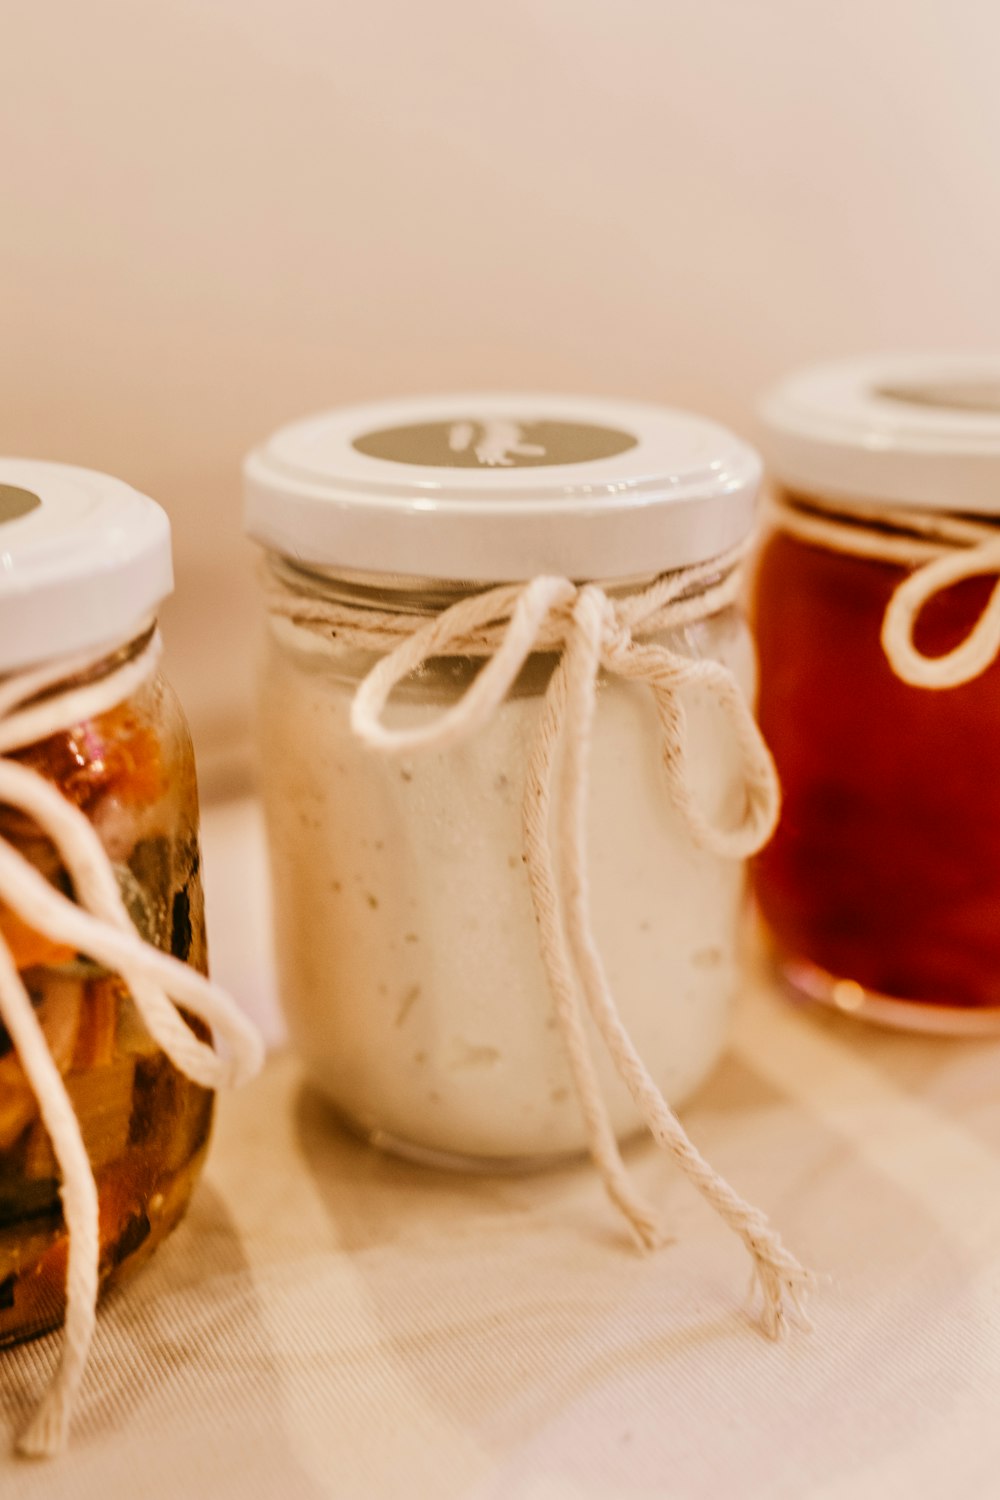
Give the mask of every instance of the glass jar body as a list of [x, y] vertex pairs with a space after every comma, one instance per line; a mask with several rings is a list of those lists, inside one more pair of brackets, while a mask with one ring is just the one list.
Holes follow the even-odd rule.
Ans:
[[[1000, 790], [994, 770], [1000, 735], [1000, 665], [964, 686], [934, 691], [909, 686], [894, 674], [879, 641], [886, 606], [908, 571], [900, 565], [839, 552], [778, 532], [765, 545], [758, 570], [754, 616], [761, 673], [759, 717], [777, 764], [783, 787], [783, 817], [775, 837], [754, 863], [754, 891], [785, 976], [799, 993], [887, 1024], [955, 1033], [1000, 1029]], [[915, 643], [926, 656], [942, 655], [966, 637], [988, 598], [990, 581], [975, 577], [931, 599], [916, 624]]]
[[[350, 1125], [381, 1146], [436, 1163], [501, 1169], [535, 1165], [585, 1149], [584, 1131], [543, 968], [522, 847], [521, 806], [527, 763], [554, 659], [534, 656], [490, 723], [465, 744], [397, 759], [372, 753], [351, 733], [350, 699], [375, 659], [272, 617], [261, 677], [261, 740], [281, 991], [290, 1029], [311, 1078]], [[587, 829], [594, 932], [625, 1024], [655, 1080], [673, 1104], [680, 1104], [706, 1076], [724, 1045], [735, 976], [744, 871], [697, 848], [670, 803], [652, 706], [641, 686], [602, 678], [593, 738]], [[742, 805], [741, 777], [711, 704], [693, 691], [685, 693], [692, 774], [701, 804], [723, 820]], [[434, 720], [467, 689], [479, 663], [451, 658], [432, 663], [396, 691], [389, 721], [417, 726]], [[725, 661], [752, 692], [753, 656], [746, 625], [732, 609], [680, 631], [670, 646]], [[624, 1138], [640, 1128], [640, 1115], [592, 1031], [593, 1048], [615, 1131]]]
[[[206, 1151], [214, 1097], [179, 1073], [148, 1036], [122, 980], [30, 930], [11, 911], [0, 908], [0, 930], [11, 950], [76, 1113], [97, 1183], [100, 1209], [100, 1275], [102, 1288], [138, 1267], [181, 1219]], [[89, 818], [109, 856], [130, 914], [146, 939], [205, 972], [206, 948], [199, 864], [197, 793], [191, 740], [179, 704], [164, 680], [155, 678], [109, 712], [20, 751], [14, 758], [40, 772]], [[57, 1169], [38, 1109], [6, 1032], [0, 1034], [0, 1343], [32, 1336], [57, 1325], [63, 1317], [67, 1244], [59, 1197]], [[72, 889], [55, 848], [30, 821], [8, 808], [0, 808], [0, 833], [58, 888]], [[128, 658], [129, 647], [97, 672]]]

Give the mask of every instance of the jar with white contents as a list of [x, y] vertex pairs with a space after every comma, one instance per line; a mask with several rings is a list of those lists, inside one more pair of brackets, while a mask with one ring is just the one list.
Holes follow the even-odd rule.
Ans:
[[773, 769], [751, 715], [753, 648], [736, 602], [741, 559], [752, 530], [760, 467], [755, 453], [718, 425], [666, 408], [589, 399], [491, 396], [429, 399], [335, 411], [280, 430], [246, 462], [247, 530], [266, 549], [261, 572], [269, 615], [260, 702], [261, 744], [282, 1004], [308, 1074], [346, 1123], [378, 1146], [432, 1164], [497, 1170], [540, 1166], [590, 1147], [610, 1193], [642, 1239], [656, 1241], [653, 1219], [627, 1185], [616, 1143], [646, 1127], [681, 1160], [690, 1146], [672, 1112], [703, 1080], [722, 1053], [736, 981], [745, 856], [768, 837], [778, 808]]

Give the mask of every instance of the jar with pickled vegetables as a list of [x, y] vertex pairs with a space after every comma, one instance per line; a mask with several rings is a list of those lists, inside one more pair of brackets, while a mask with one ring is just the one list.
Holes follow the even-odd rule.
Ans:
[[[67, 1314], [68, 1263], [91, 1254], [90, 1285], [103, 1288], [139, 1267], [182, 1217], [204, 1159], [211, 1127], [214, 1084], [254, 1066], [256, 1046], [248, 1027], [206, 980], [206, 940], [199, 870], [198, 805], [191, 739], [177, 699], [157, 671], [159, 644], [154, 612], [172, 586], [169, 523], [159, 506], [112, 478], [59, 465], [0, 460], [0, 542], [6, 567], [0, 575], [0, 1344], [53, 1329]], [[216, 1056], [221, 1031], [233, 1056]], [[58, 1445], [50, 1431], [38, 1448]]]

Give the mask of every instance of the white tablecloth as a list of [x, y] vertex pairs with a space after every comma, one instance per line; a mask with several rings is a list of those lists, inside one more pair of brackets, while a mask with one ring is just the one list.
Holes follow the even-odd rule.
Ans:
[[[1000, 1044], [948, 1042], [883, 1034], [845, 1019], [801, 1014], [778, 997], [760, 964], [748, 977], [730, 1055], [685, 1115], [691, 1133], [714, 1164], [770, 1214], [799, 1254], [832, 1278], [814, 1300], [815, 1331], [772, 1344], [757, 1333], [744, 1312], [748, 1267], [743, 1250], [652, 1147], [630, 1155], [638, 1177], [676, 1226], [676, 1244], [645, 1258], [630, 1248], [587, 1167], [534, 1178], [482, 1179], [442, 1176], [382, 1158], [339, 1132], [289, 1056], [278, 1053], [255, 1085], [221, 1102], [213, 1154], [187, 1220], [133, 1284], [107, 1299], [69, 1455], [45, 1466], [0, 1457], [0, 1496], [26, 1500], [113, 1500], [123, 1497], [463, 1500], [603, 1500], [608, 1497], [912, 1500], [1000, 1495]], [[256, 816], [248, 807], [209, 815], [207, 849], [218, 971], [276, 1031], [265, 944]], [[26, 1415], [58, 1350], [51, 1338], [0, 1356], [0, 1410], [10, 1429]]]

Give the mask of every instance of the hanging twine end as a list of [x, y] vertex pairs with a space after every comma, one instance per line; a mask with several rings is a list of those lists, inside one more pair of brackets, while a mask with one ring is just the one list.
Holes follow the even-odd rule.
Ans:
[[613, 1136], [596, 1138], [592, 1147], [593, 1158], [600, 1172], [608, 1198], [625, 1220], [634, 1243], [641, 1252], [648, 1252], [661, 1248], [674, 1239], [667, 1231], [661, 1216], [635, 1189], [620, 1158]]
[[651, 1252], [662, 1248], [673, 1241], [674, 1237], [668, 1233], [659, 1215], [645, 1205], [640, 1203], [626, 1209], [622, 1204], [617, 1205], [625, 1214], [636, 1247], [643, 1253]]
[[65, 1449], [68, 1438], [70, 1418], [71, 1402], [63, 1390], [55, 1388], [47, 1397], [17, 1442], [17, 1451], [20, 1456], [35, 1459], [46, 1459], [56, 1456]]
[[765, 1235], [754, 1234], [749, 1246], [753, 1259], [752, 1297], [759, 1302], [757, 1318], [763, 1332], [771, 1339], [778, 1340], [792, 1327], [809, 1332], [813, 1326], [806, 1309], [808, 1298], [822, 1280], [816, 1273], [803, 1266], [785, 1247], [774, 1231], [767, 1231]]

